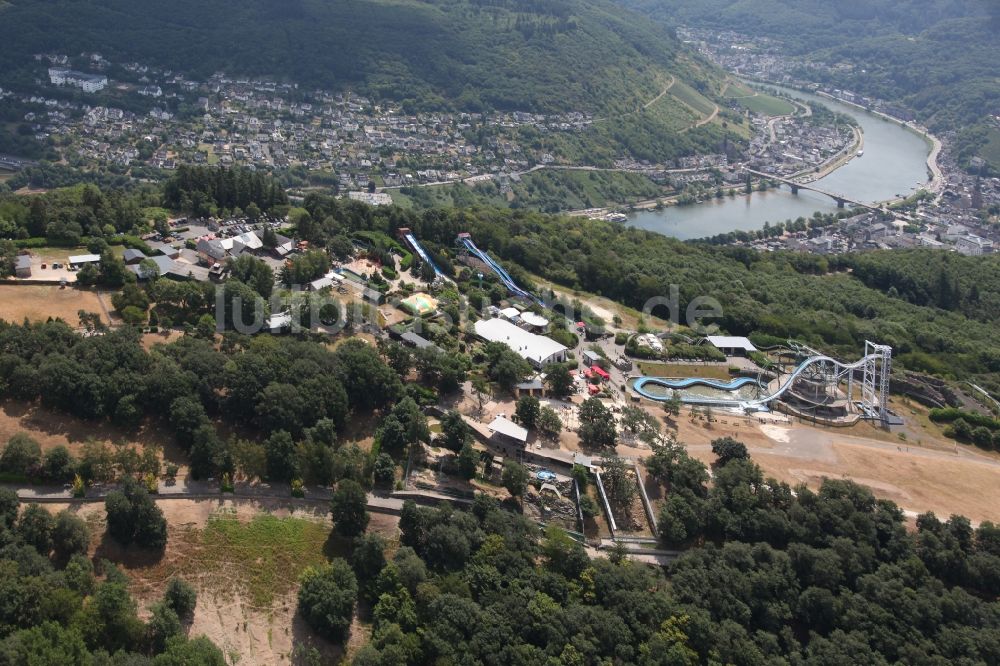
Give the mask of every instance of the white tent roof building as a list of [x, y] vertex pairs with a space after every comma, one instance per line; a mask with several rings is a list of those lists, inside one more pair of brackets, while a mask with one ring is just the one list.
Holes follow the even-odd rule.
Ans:
[[486, 320], [478, 320], [474, 325], [477, 336], [489, 342], [501, 342], [508, 345], [515, 352], [530, 363], [536, 368], [541, 368], [552, 363], [560, 363], [566, 360], [567, 347], [550, 338], [534, 334], [524, 330], [504, 319], [495, 318]]

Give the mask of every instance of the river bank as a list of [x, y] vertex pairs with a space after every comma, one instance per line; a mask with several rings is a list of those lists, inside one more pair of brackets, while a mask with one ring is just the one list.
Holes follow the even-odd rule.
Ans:
[[914, 121], [904, 121], [879, 111], [869, 109], [853, 102], [839, 98], [824, 92], [815, 93], [841, 104], [853, 107], [906, 129], [922, 137], [931, 149], [926, 161], [929, 178], [925, 188], [937, 194], [943, 187], [943, 175], [937, 162], [942, 146], [941, 141], [926, 128]]

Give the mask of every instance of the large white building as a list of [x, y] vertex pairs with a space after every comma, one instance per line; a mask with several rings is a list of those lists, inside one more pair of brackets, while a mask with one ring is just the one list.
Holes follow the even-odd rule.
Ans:
[[992, 240], [983, 238], [973, 234], [967, 234], [958, 238], [955, 246], [957, 251], [962, 254], [969, 256], [979, 256], [992, 252], [994, 244]]
[[80, 88], [85, 92], [92, 93], [102, 90], [108, 85], [108, 80], [105, 75], [97, 74], [91, 74], [63, 68], [49, 68], [48, 71], [51, 83], [62, 86], [65, 85], [71, 85]]
[[500, 342], [506, 344], [519, 355], [530, 363], [536, 368], [541, 368], [552, 363], [560, 363], [566, 360], [567, 347], [550, 338], [531, 333], [503, 319], [495, 318], [476, 321], [474, 326], [477, 336], [489, 342]]

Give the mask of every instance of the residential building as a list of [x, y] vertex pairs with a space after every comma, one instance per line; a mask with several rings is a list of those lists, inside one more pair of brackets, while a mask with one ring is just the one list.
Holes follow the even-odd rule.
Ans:
[[973, 234], [968, 234], [958, 238], [955, 245], [957, 251], [963, 255], [972, 256], [979, 256], [993, 252], [993, 240], [983, 238]]
[[92, 93], [102, 90], [108, 85], [108, 80], [105, 75], [97, 74], [92, 74], [61, 68], [49, 68], [48, 71], [51, 83], [62, 86], [69, 85], [77, 87], [81, 89], [85, 92]]

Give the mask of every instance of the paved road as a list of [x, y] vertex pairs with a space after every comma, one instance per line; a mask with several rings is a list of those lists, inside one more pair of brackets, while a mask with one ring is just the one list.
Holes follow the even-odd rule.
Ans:
[[[157, 494], [153, 495], [155, 501], [236, 499], [245, 500], [272, 500], [308, 503], [327, 503], [333, 495], [331, 489], [319, 487], [307, 488], [305, 497], [299, 498], [293, 497], [289, 486], [285, 484], [237, 484], [234, 493], [221, 493], [218, 483], [208, 481], [192, 481], [181, 484], [170, 484], [160, 482]], [[83, 503], [102, 502], [109, 492], [118, 487], [114, 485], [106, 486], [102, 485], [91, 487], [83, 498], [73, 498], [71, 490], [57, 486], [20, 486], [13, 484], [0, 484], [0, 486], [14, 490], [23, 502], [50, 503]], [[380, 513], [399, 514], [403, 506], [404, 498], [368, 493], [368, 509]], [[445, 501], [463, 501], [442, 494], [425, 491], [408, 491], [405, 498], [430, 503]]]

